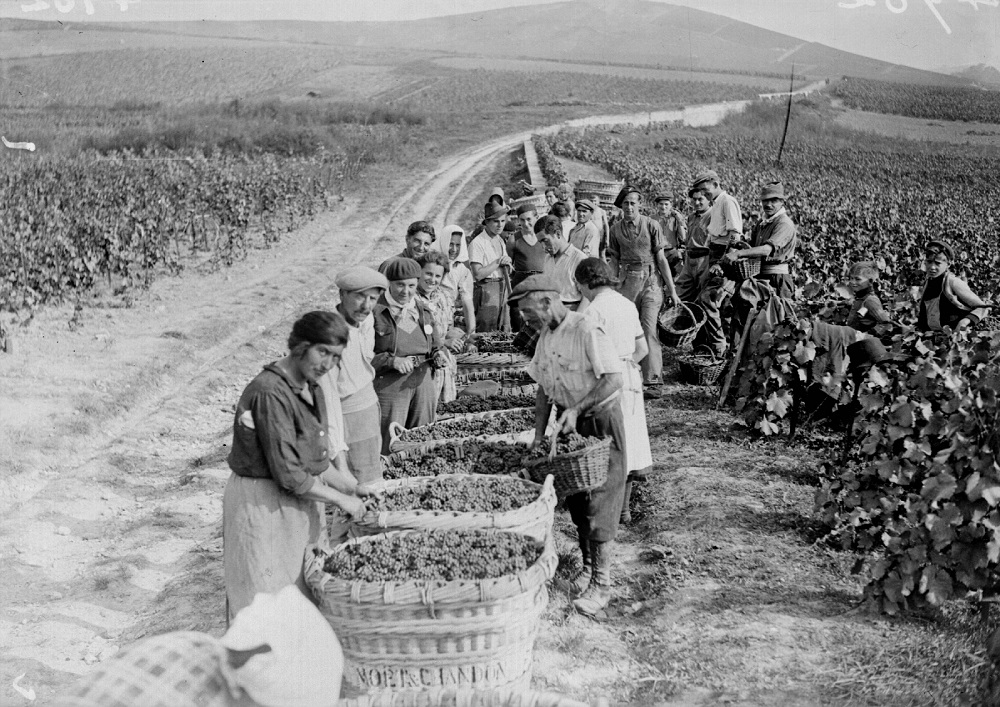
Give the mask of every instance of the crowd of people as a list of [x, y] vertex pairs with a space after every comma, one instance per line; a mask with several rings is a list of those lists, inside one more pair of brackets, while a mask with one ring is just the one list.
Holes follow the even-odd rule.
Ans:
[[[365, 497], [377, 492], [393, 431], [433, 423], [437, 405], [457, 396], [455, 353], [471, 350], [477, 333], [506, 331], [530, 358], [528, 373], [538, 385], [534, 445], [542, 444], [549, 426], [612, 439], [608, 480], [600, 489], [568, 497], [566, 504], [578, 532], [582, 569], [566, 585], [579, 612], [594, 616], [611, 598], [611, 546], [622, 522], [629, 522], [631, 486], [653, 467], [643, 401], [659, 397], [663, 374], [658, 322], [664, 307], [699, 307], [705, 320], [694, 342], [695, 350], [718, 359], [736, 345], [763, 291], [784, 302], [796, 297], [791, 269], [799, 237], [785, 204], [790, 194], [781, 182], [764, 183], [759, 192], [760, 210], [746, 222], [738, 200], [724, 190], [717, 173], [710, 170], [694, 175], [683, 207], [668, 193], [648, 195], [626, 185], [612, 202], [591, 194], [575, 194], [568, 184], [546, 191], [544, 208], [529, 199], [512, 210], [501, 190], [494, 190], [470, 236], [457, 224], [439, 231], [427, 221], [414, 221], [405, 232], [405, 249], [376, 268], [347, 267], [334, 278], [340, 299], [330, 311], [311, 311], [295, 322], [288, 343], [289, 354], [266, 367], [245, 389], [236, 409], [230, 478], [224, 496], [225, 577], [229, 617], [250, 603], [257, 592], [274, 592], [291, 583], [304, 588], [301, 557], [307, 544], [319, 541], [325, 503], [338, 507], [347, 520], [365, 513]], [[989, 306], [948, 270], [956, 255], [947, 241], [935, 240], [926, 247], [927, 280], [920, 303], [920, 326], [927, 329], [960, 328], [978, 323]], [[853, 267], [849, 283], [855, 299], [847, 326], [870, 332], [890, 318], [877, 295], [878, 268], [862, 261]]]

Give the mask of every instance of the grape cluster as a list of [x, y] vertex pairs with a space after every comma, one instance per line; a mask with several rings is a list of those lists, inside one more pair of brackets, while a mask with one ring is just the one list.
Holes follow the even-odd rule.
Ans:
[[477, 419], [458, 419], [415, 428], [406, 431], [400, 436], [401, 441], [408, 443], [486, 435], [497, 435], [521, 432], [534, 427], [534, 409], [528, 409]]
[[[558, 438], [556, 448], [556, 455], [566, 454], [578, 451], [596, 443], [599, 439], [592, 437], [586, 437], [574, 432], [567, 435], [562, 435]], [[524, 460], [548, 457], [550, 449], [550, 438], [547, 437], [542, 443], [530, 451]]]
[[461, 512], [505, 512], [520, 508], [536, 500], [539, 494], [537, 489], [533, 489], [516, 479], [508, 477], [483, 478], [461, 477], [442, 477], [417, 486], [397, 489], [380, 498], [376, 509], [380, 511], [425, 510], [437, 510]]
[[461, 396], [450, 402], [440, 404], [437, 411], [439, 415], [450, 414], [459, 414], [511, 409], [512, 408], [534, 407], [536, 397], [532, 395], [496, 395], [486, 398], [482, 398], [474, 396]]
[[492, 531], [462, 530], [416, 531], [402, 534], [376, 536], [372, 539], [340, 548], [326, 559], [324, 566], [325, 571], [343, 580], [373, 582], [398, 582], [416, 580], [470, 580], [498, 578], [525, 570], [538, 560], [541, 550], [529, 537], [517, 534]]
[[418, 476], [436, 476], [444, 474], [478, 474], [499, 475], [514, 472], [522, 466], [522, 458], [527, 450], [524, 445], [502, 442], [486, 442], [475, 440], [463, 443], [439, 447], [427, 452], [390, 462], [384, 472], [385, 479], [408, 478]]
[[499, 332], [488, 332], [476, 335], [475, 344], [476, 348], [479, 353], [518, 353], [513, 345], [513, 335]]

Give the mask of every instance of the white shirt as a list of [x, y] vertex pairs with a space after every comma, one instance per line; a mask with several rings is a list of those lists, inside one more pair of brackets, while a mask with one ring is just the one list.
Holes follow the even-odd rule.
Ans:
[[570, 244], [564, 251], [556, 256], [546, 255], [543, 273], [553, 277], [559, 282], [561, 299], [565, 303], [576, 303], [582, 299], [575, 277], [576, 266], [587, 257], [582, 251]]
[[[371, 362], [374, 356], [375, 333], [374, 326], [374, 318], [371, 314], [356, 327], [350, 326], [348, 342], [345, 346], [337, 372], [336, 389], [342, 401], [370, 389], [371, 396], [359, 396], [345, 407], [345, 412], [357, 412], [367, 408], [371, 398], [377, 400], [372, 383], [376, 374]], [[355, 410], [354, 402], [361, 404]]]
[[[483, 266], [487, 266], [506, 254], [506, 240], [501, 236], [491, 237], [488, 233], [484, 232], [471, 241], [469, 262]], [[500, 267], [482, 280], [497, 280], [502, 278]]]
[[707, 229], [711, 243], [724, 243], [729, 241], [726, 235], [730, 230], [741, 234], [743, 230], [741, 211], [737, 200], [723, 190], [718, 195], [713, 202], [709, 212], [709, 221]]

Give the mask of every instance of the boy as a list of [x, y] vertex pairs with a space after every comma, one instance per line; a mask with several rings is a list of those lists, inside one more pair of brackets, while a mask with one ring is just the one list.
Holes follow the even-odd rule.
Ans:
[[990, 306], [976, 295], [965, 282], [949, 271], [950, 265], [955, 261], [954, 249], [942, 240], [931, 240], [925, 248], [925, 262], [927, 278], [921, 295], [918, 318], [918, 328], [922, 331], [940, 331], [946, 326], [958, 331], [978, 324], [988, 313]]

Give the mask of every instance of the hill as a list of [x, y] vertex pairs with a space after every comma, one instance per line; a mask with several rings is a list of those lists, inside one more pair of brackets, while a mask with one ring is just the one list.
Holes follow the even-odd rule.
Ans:
[[[676, 68], [699, 71], [718, 71], [762, 75], [787, 76], [794, 61], [796, 73], [818, 78], [846, 75], [920, 84], [967, 85], [964, 79], [892, 64], [809, 42], [705, 11], [642, 0], [576, 0], [576, 1], [398, 22], [183, 22], [80, 24], [73, 29], [89, 36], [97, 49], [101, 43], [130, 45], [139, 35], [161, 37], [183, 35], [189, 40], [220, 40], [307, 45], [392, 51], [409, 50], [436, 53]], [[4, 40], [0, 56], [12, 56], [19, 36], [33, 38], [27, 50], [36, 55], [46, 36], [57, 32], [65, 39], [67, 26], [47, 23], [52, 29], [36, 29], [31, 32], [3, 32], [9, 21], [0, 20]]]

